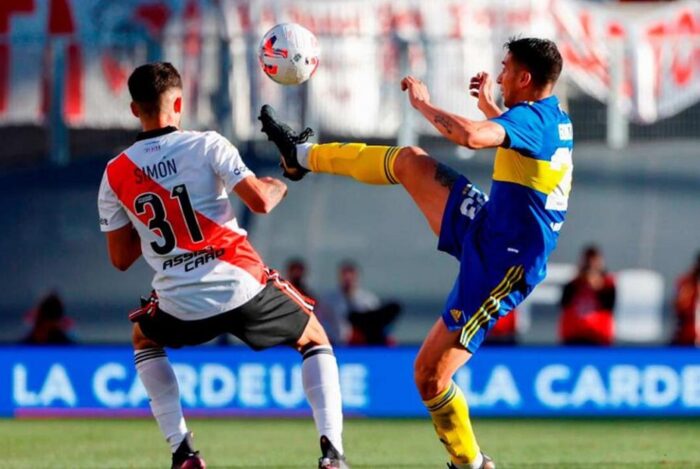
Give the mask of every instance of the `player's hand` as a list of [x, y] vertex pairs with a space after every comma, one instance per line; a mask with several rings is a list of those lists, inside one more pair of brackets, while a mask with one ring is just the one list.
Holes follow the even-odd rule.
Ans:
[[407, 76], [401, 80], [401, 90], [408, 93], [410, 102], [413, 108], [418, 109], [421, 104], [428, 104], [430, 101], [430, 96], [426, 85], [420, 80], [412, 76]]
[[470, 95], [478, 99], [478, 108], [488, 117], [492, 117], [488, 114], [495, 108], [497, 108], [494, 98], [494, 84], [493, 80], [489, 74], [483, 71], [471, 78], [469, 87]]
[[281, 194], [281, 198], [284, 198], [286, 195], [288, 190], [287, 186], [284, 182], [279, 179], [267, 176], [265, 176], [260, 178], [260, 182], [261, 181], [275, 188], [275, 192], [279, 192]]

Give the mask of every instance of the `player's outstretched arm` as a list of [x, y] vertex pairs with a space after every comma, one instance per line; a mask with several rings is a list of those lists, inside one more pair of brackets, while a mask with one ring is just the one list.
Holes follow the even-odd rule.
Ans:
[[249, 176], [245, 178], [234, 187], [234, 191], [253, 212], [263, 214], [271, 212], [281, 201], [286, 196], [287, 190], [286, 184], [280, 180], [270, 177], [257, 178], [256, 176]]
[[487, 120], [483, 121], [476, 121], [444, 111], [427, 103], [420, 111], [433, 125], [441, 134], [453, 142], [459, 145], [474, 149], [490, 148], [502, 145], [506, 137], [505, 129], [501, 125]]
[[127, 225], [112, 231], [106, 232], [108, 249], [110, 260], [115, 268], [121, 271], [125, 271], [142, 255], [140, 238], [137, 232], [131, 223]]
[[459, 145], [474, 149], [497, 147], [505, 141], [506, 136], [505, 129], [499, 124], [489, 121], [475, 121], [447, 112], [432, 105], [427, 88], [421, 81], [409, 76], [403, 79], [401, 83], [402, 90], [407, 92], [412, 106], [416, 109], [446, 138]]

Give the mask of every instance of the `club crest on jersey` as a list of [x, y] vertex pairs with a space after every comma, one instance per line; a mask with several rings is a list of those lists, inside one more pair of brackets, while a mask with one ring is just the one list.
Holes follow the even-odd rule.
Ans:
[[177, 174], [177, 167], [175, 161], [170, 159], [164, 161], [160, 161], [151, 165], [144, 166], [140, 168], [134, 168], [135, 183], [139, 184], [150, 180], [161, 179], [174, 174]]
[[455, 322], [459, 322], [463, 314], [464, 313], [460, 310], [456, 309], [451, 309], [450, 311], [450, 315], [451, 315]]

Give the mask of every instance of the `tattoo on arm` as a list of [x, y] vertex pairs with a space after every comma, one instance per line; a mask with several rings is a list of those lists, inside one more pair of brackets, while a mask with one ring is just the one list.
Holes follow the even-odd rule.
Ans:
[[441, 163], [438, 163], [435, 173], [435, 180], [439, 182], [442, 186], [451, 189], [460, 176], [456, 171], [449, 167]]
[[452, 134], [452, 124], [446, 117], [441, 115], [437, 115], [434, 119], [434, 123], [439, 126], [440, 126], [445, 129], [445, 130], [448, 134]]

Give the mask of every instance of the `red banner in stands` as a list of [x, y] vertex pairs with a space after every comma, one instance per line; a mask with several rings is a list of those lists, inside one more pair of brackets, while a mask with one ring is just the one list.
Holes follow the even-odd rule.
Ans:
[[[231, 91], [237, 132], [253, 131], [256, 100], [284, 103], [289, 92], [260, 76], [253, 61], [258, 38], [276, 22], [291, 21], [305, 25], [321, 37], [322, 63], [310, 89], [310, 102], [329, 131], [367, 135], [395, 135], [401, 120], [401, 108], [395, 91], [401, 70], [397, 39], [407, 40], [410, 69], [433, 82], [433, 100], [466, 115], [478, 115], [466, 92], [469, 75], [483, 69], [497, 73], [504, 40], [513, 35], [535, 35], [557, 38], [564, 54], [567, 74], [586, 92], [605, 102], [611, 87], [610, 69], [618, 62], [623, 77], [621, 90], [624, 109], [633, 120], [649, 122], [677, 113], [700, 100], [700, 3], [691, 0], [659, 5], [595, 4], [574, 0], [329, 0], [322, 2], [307, 0], [223, 0], [219, 2], [200, 0], [3, 0], [0, 4], [0, 124], [42, 123], [51, 105], [51, 94], [57, 79], [62, 86], [63, 116], [71, 126], [102, 127], [134, 126], [136, 122], [129, 113], [126, 79], [134, 66], [150, 60], [167, 59], [180, 68], [186, 87], [188, 123], [209, 126], [214, 120], [211, 103], [222, 74], [220, 55], [204, 42], [218, 46], [219, 29], [225, 27], [231, 39]], [[619, 59], [611, 46], [620, 42]]]

